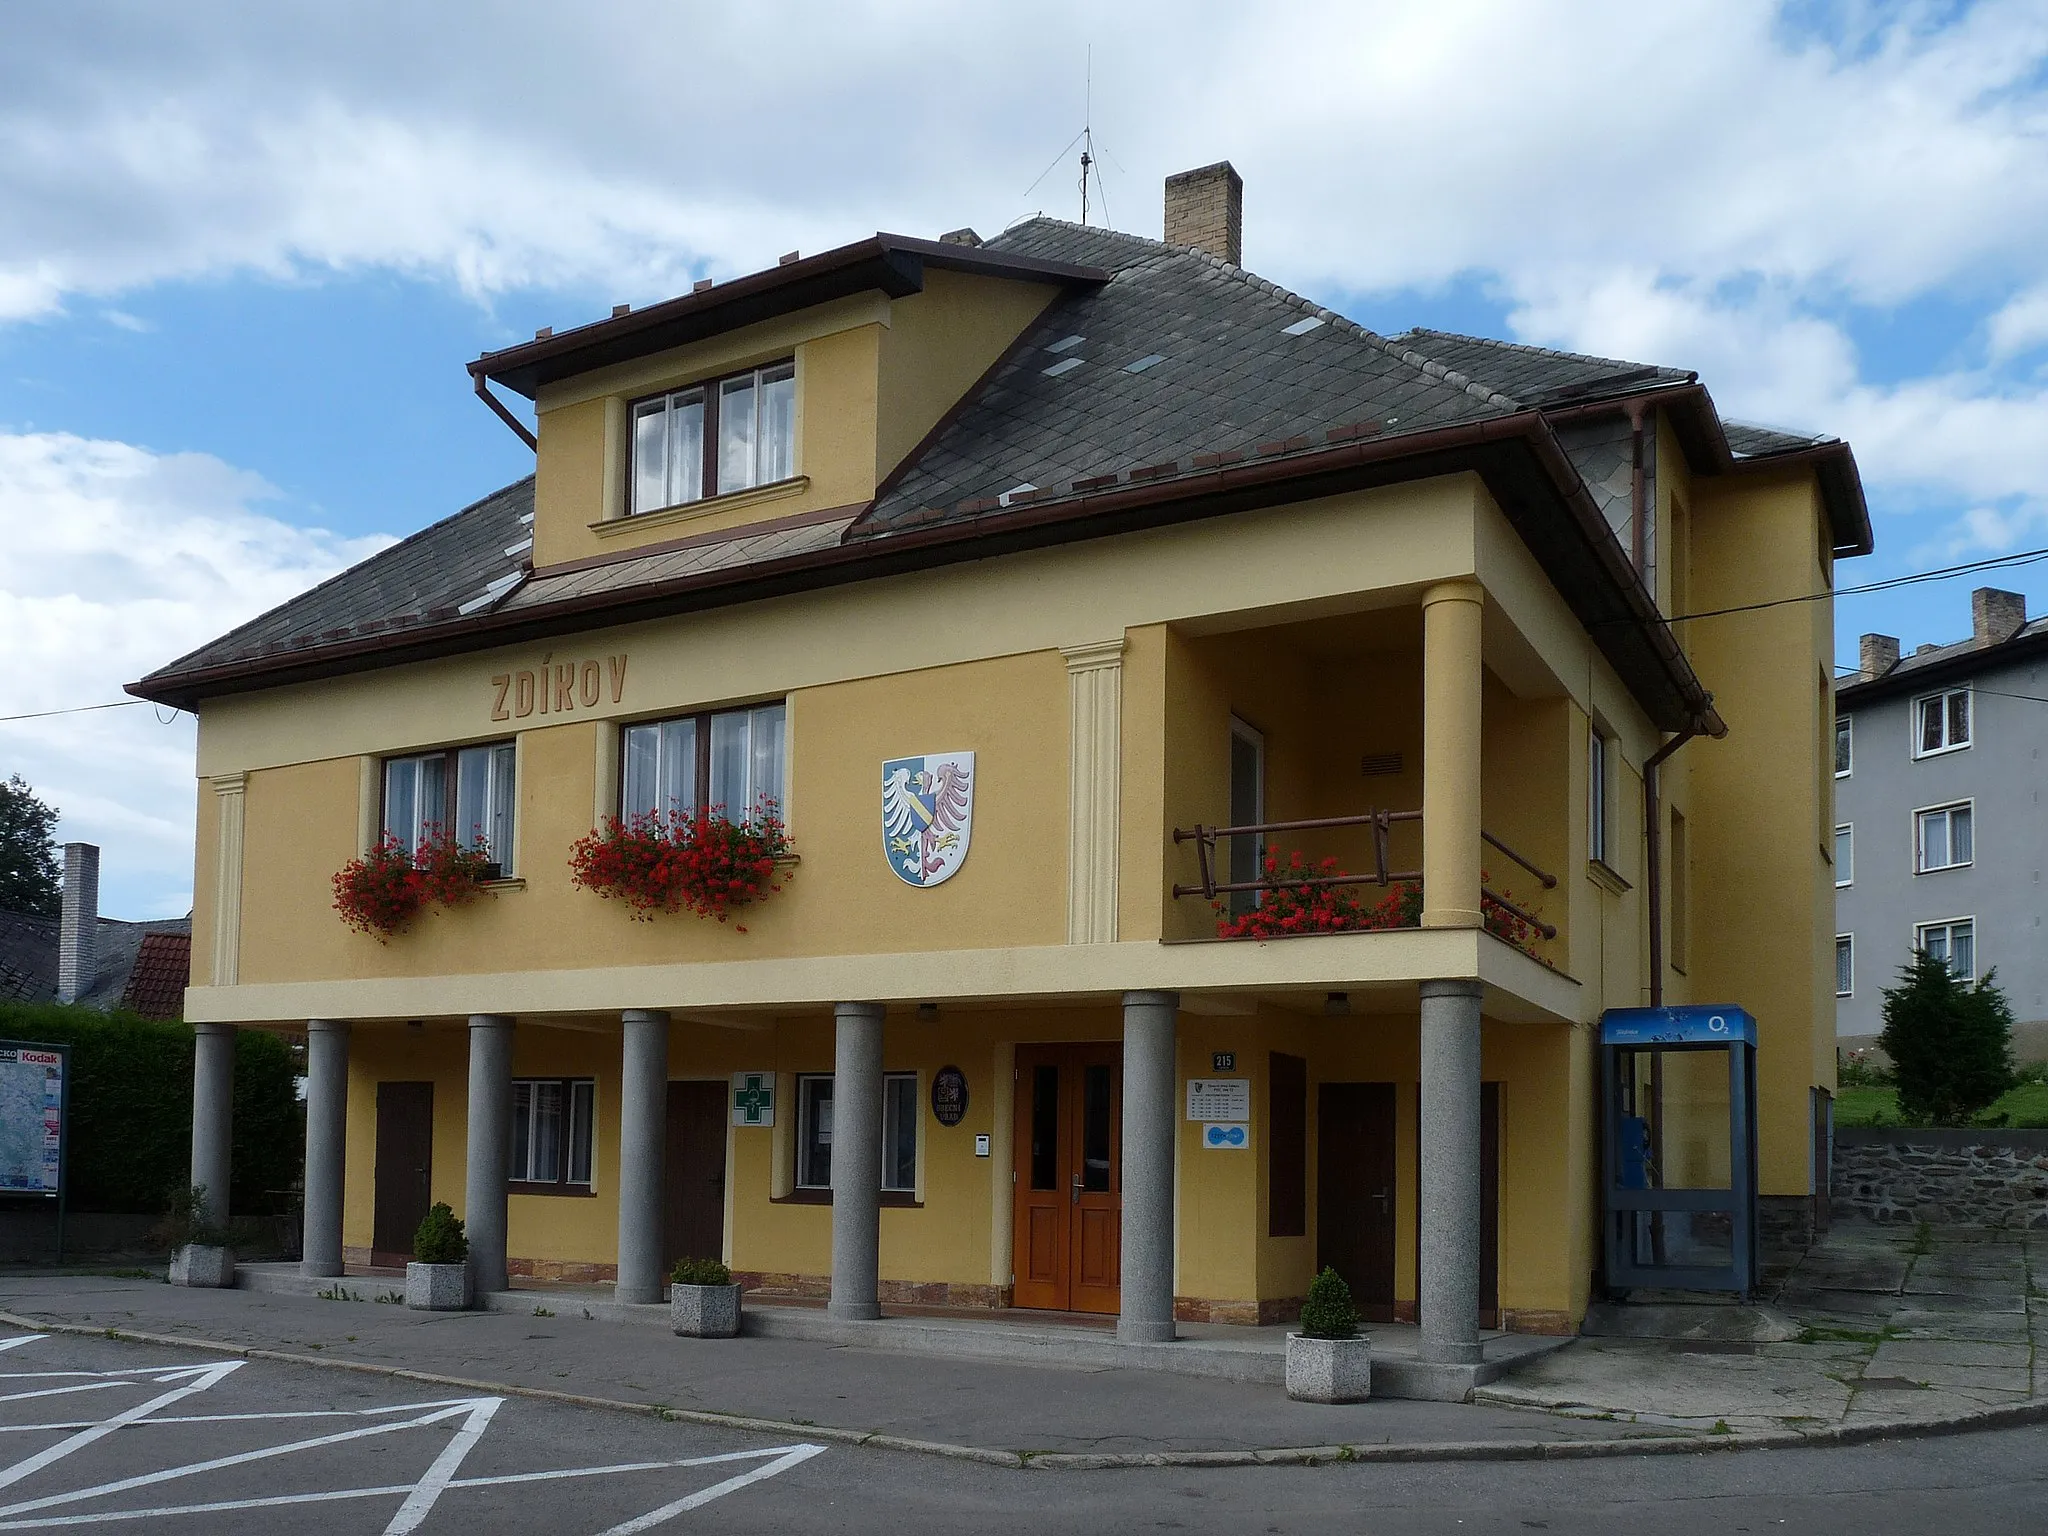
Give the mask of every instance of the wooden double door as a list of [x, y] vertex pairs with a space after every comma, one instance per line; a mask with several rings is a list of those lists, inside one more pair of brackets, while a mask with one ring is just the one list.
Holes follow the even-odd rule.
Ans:
[[1120, 1307], [1120, 1188], [1121, 1046], [1116, 1043], [1020, 1046], [1016, 1053], [1014, 1173], [1013, 1300], [1017, 1307], [1115, 1314]]
[[[1362, 1315], [1373, 1321], [1392, 1321], [1395, 1315], [1397, 1225], [1396, 1084], [1326, 1081], [1318, 1088], [1316, 1268], [1333, 1267], [1345, 1280]], [[1481, 1239], [1480, 1310], [1482, 1326], [1498, 1326], [1499, 1084], [1482, 1084], [1481, 1127]], [[1419, 1208], [1411, 1219], [1419, 1240]]]

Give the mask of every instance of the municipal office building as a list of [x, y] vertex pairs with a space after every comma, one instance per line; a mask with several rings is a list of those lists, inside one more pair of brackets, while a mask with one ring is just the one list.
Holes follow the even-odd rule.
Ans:
[[[1240, 178], [1224, 163], [1168, 180], [1163, 241], [1039, 217], [992, 237], [875, 235], [517, 343], [468, 364], [479, 397], [534, 446], [534, 471], [131, 686], [198, 716], [196, 912], [187, 1014], [201, 1033], [194, 1181], [225, 1190], [230, 1129], [217, 1092], [237, 1029], [308, 1037], [305, 1268], [320, 1276], [403, 1262], [430, 1201], [465, 1218], [479, 1290], [522, 1278], [616, 1285], [619, 1301], [655, 1301], [678, 1256], [720, 1256], [762, 1300], [820, 1298], [842, 1319], [897, 1305], [1111, 1314], [1126, 1341], [1171, 1340], [1178, 1323], [1286, 1322], [1322, 1265], [1344, 1274], [1367, 1317], [1420, 1322], [1425, 1359], [1475, 1360], [1483, 1330], [1574, 1332], [1601, 1258], [1599, 1020], [1612, 1007], [1732, 1002], [1755, 1018], [1758, 1170], [1767, 1218], [1805, 1219], [1834, 1079], [1831, 602], [1834, 561], [1869, 551], [1869, 519], [1848, 445], [1727, 422], [1692, 372], [1425, 330], [1381, 336], [1244, 268]], [[574, 878], [577, 845], [619, 822], [738, 820], [741, 806], [785, 829], [771, 887], [723, 915], [637, 909]], [[334, 877], [381, 848], [414, 854], [440, 830], [479, 853], [473, 900], [429, 904], [388, 935], [344, 922]]]

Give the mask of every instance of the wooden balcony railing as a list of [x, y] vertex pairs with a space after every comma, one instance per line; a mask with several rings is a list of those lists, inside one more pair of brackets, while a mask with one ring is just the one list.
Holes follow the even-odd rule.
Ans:
[[[1196, 885], [1175, 884], [1174, 897], [1200, 896], [1209, 900], [1229, 893], [1289, 887], [1421, 883], [1422, 871], [1390, 869], [1390, 835], [1394, 824], [1422, 821], [1421, 810], [1373, 810], [1359, 815], [1220, 827], [1198, 824], [1192, 829], [1174, 829], [1174, 843], [1195, 842], [1201, 879]], [[1374, 868], [1370, 873], [1304, 877], [1263, 876], [1255, 880], [1230, 882], [1217, 880], [1216, 850], [1221, 839], [1350, 827], [1371, 827]], [[1556, 888], [1557, 878], [1496, 837], [1482, 829], [1482, 840], [1531, 874], [1546, 889]], [[1556, 928], [1491, 889], [1482, 887], [1482, 897], [1531, 926], [1547, 940], [1556, 938]]]

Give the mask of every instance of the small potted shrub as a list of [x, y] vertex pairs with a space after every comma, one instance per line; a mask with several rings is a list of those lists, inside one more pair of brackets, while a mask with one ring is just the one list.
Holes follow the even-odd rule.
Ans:
[[741, 1289], [724, 1263], [714, 1258], [678, 1260], [672, 1271], [670, 1294], [671, 1326], [675, 1335], [706, 1338], [728, 1338], [737, 1336], [740, 1330]]
[[1359, 1319], [1347, 1283], [1328, 1266], [1312, 1281], [1301, 1315], [1300, 1332], [1287, 1335], [1286, 1386], [1290, 1399], [1320, 1403], [1362, 1402], [1370, 1397], [1371, 1373], [1370, 1338], [1359, 1334]]
[[170, 1251], [169, 1284], [200, 1288], [228, 1288], [234, 1284], [235, 1259], [225, 1229], [207, 1219], [205, 1186], [195, 1186], [173, 1193], [165, 1216], [154, 1234]]
[[407, 1265], [405, 1300], [407, 1307], [418, 1310], [451, 1311], [465, 1310], [471, 1303], [471, 1285], [467, 1262], [468, 1244], [463, 1225], [444, 1201], [434, 1204], [414, 1234], [414, 1260]]

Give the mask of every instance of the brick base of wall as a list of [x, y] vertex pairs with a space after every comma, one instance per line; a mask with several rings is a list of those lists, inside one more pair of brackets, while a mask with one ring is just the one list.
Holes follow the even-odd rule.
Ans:
[[1500, 1328], [1506, 1332], [1530, 1335], [1571, 1337], [1579, 1331], [1568, 1312], [1543, 1310], [1504, 1309], [1501, 1314]]
[[1305, 1297], [1252, 1300], [1223, 1300], [1176, 1296], [1174, 1307], [1175, 1321], [1182, 1322], [1270, 1326], [1298, 1322]]
[[581, 1284], [616, 1283], [616, 1264], [577, 1261], [543, 1260], [511, 1257], [506, 1261], [509, 1276], [563, 1283]]
[[[883, 1279], [878, 1284], [878, 1300], [884, 1304], [903, 1306], [913, 1305], [990, 1310], [1005, 1308], [1012, 1304], [1008, 1287], [940, 1282], [911, 1282]], [[830, 1278], [826, 1275], [734, 1270], [733, 1279], [747, 1289], [806, 1298], [828, 1298], [830, 1293]]]

